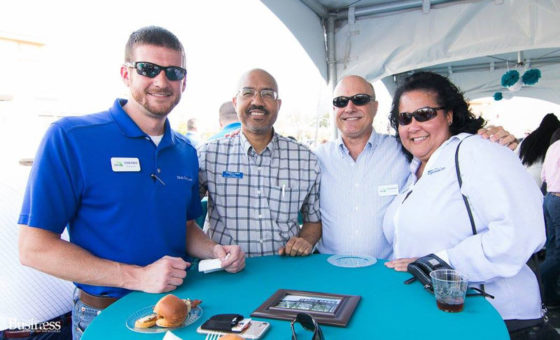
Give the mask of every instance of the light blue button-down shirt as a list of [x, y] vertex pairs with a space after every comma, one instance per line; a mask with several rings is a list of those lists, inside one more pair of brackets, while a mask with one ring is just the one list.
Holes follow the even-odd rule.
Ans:
[[391, 255], [391, 246], [384, 237], [382, 223], [386, 208], [401, 189], [409, 173], [409, 164], [399, 145], [394, 137], [373, 132], [364, 148], [355, 162], [340, 137], [336, 140], [322, 145], [315, 151], [320, 163], [322, 176], [320, 194], [320, 208], [322, 219], [322, 238], [318, 245], [320, 253], [352, 255], [367, 255], [385, 259]]

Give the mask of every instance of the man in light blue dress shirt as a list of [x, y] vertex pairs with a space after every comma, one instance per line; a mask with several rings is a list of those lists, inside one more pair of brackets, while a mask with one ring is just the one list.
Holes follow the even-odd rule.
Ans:
[[342, 135], [335, 140], [320, 146], [316, 151], [320, 164], [322, 175], [320, 198], [320, 207], [323, 225], [322, 238], [318, 245], [318, 249], [321, 253], [338, 254], [368, 255], [378, 258], [388, 258], [391, 253], [391, 246], [383, 236], [382, 221], [386, 208], [404, 184], [408, 174], [408, 162], [394, 136], [376, 134], [372, 125], [378, 107], [373, 86], [363, 78], [356, 76], [349, 76], [342, 79], [336, 87], [334, 93], [335, 103], [341, 107], [334, 106], [336, 124]]
[[[394, 137], [376, 133], [372, 125], [378, 107], [373, 86], [362, 77], [351, 75], [343, 78], [336, 86], [333, 97], [336, 124], [341, 133], [340, 137], [333, 141], [321, 145], [315, 152], [319, 160], [321, 169], [320, 208], [322, 219], [322, 238], [318, 244], [319, 252], [328, 254], [367, 255], [383, 259], [389, 258], [392, 251], [391, 246], [385, 238], [382, 228], [383, 217], [388, 206], [402, 188], [409, 174], [409, 162], [401, 151], [401, 146]], [[515, 148], [515, 137], [499, 127], [478, 132], [483, 136], [511, 148]]]

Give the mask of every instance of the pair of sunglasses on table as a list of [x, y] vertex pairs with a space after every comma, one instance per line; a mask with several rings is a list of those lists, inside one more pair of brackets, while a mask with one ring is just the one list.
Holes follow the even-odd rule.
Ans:
[[[437, 111], [445, 108], [443, 107], [424, 107], [411, 112], [402, 112], [398, 114], [398, 124], [404, 126], [410, 124], [413, 117], [419, 122], [424, 122], [432, 119], [437, 116]], [[357, 94], [350, 97], [344, 96], [340, 96], [333, 99], [333, 104], [335, 107], [342, 108], [346, 107], [350, 101], [357, 106], [362, 106], [367, 104], [372, 101], [373, 97], [367, 94]]]
[[315, 319], [308, 314], [304, 313], [298, 313], [295, 319], [291, 322], [292, 340], [297, 340], [297, 338], [294, 326], [296, 322], [300, 324], [305, 329], [313, 332], [312, 340], [325, 340], [321, 329]]
[[129, 62], [125, 63], [125, 66], [135, 68], [138, 74], [151, 78], [154, 78], [162, 72], [163, 70], [168, 80], [173, 81], [178, 81], [184, 79], [187, 73], [186, 69], [176, 66], [169, 66], [165, 67], [153, 63], [140, 61], [138, 62]]

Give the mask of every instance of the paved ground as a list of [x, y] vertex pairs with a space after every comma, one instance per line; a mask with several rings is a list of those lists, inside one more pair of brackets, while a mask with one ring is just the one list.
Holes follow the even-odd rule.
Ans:
[[560, 334], [560, 309], [555, 309], [557, 310], [549, 311], [548, 312], [549, 322]]
[[[549, 322], [557, 331], [560, 335], [560, 309], [557, 309], [553, 310], [548, 310], [547, 315], [548, 316]], [[545, 255], [545, 250], [542, 250], [536, 254], [538, 259], [539, 265], [544, 261]]]

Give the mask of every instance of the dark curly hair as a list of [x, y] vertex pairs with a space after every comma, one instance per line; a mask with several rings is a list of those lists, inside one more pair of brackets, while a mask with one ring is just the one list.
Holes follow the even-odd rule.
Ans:
[[183, 46], [177, 37], [171, 32], [164, 28], [156, 26], [146, 26], [148, 27], [143, 27], [137, 30], [130, 35], [125, 48], [125, 62], [133, 62], [133, 51], [136, 46], [144, 44], [153, 45], [168, 48], [180, 52], [183, 56], [183, 63], [185, 58], [185, 54]]
[[[392, 106], [389, 118], [391, 126], [396, 130], [397, 141], [401, 142], [398, 132], [398, 123], [399, 105], [401, 97], [404, 93], [416, 90], [420, 90], [434, 92], [437, 96], [436, 100], [439, 106], [444, 108], [445, 110], [453, 112], [453, 120], [450, 129], [451, 135], [456, 135], [463, 132], [472, 133], [476, 133], [485, 123], [484, 119], [480, 117], [478, 118], [470, 111], [469, 106], [460, 90], [447, 78], [438, 74], [430, 72], [419, 72], [413, 74], [405, 79], [401, 85], [399, 85], [393, 97]], [[412, 155], [403, 147], [403, 151], [409, 159], [412, 159]]]
[[542, 120], [538, 128], [528, 135], [521, 143], [520, 148], [519, 156], [523, 164], [530, 167], [534, 162], [543, 161], [547, 150], [550, 144], [550, 140], [553, 133], [556, 129], [560, 128], [560, 122], [556, 116], [552, 113], [548, 113]]

